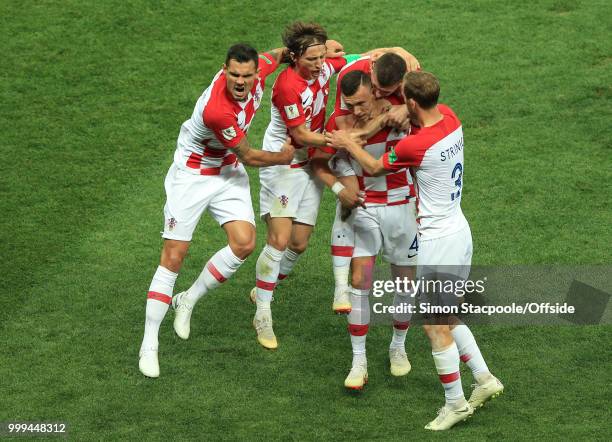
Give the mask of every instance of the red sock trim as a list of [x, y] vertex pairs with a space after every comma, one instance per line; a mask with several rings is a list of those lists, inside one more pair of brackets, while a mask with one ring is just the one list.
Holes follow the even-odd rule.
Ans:
[[332, 256], [347, 257], [352, 257], [354, 249], [354, 247], [350, 246], [336, 246], [332, 245], [331, 248], [331, 252]]
[[263, 280], [256, 279], [256, 287], [261, 289], [269, 291], [273, 291], [275, 287], [275, 283], [262, 281]]
[[221, 283], [225, 282], [227, 280], [218, 270], [214, 265], [213, 263], [209, 261], [206, 266], [208, 271], [209, 271], [216, 280]]
[[394, 320], [393, 322], [393, 326], [395, 329], [402, 330], [406, 330], [409, 328], [410, 324], [410, 322], [402, 322]]
[[460, 356], [460, 360], [465, 363], [466, 363], [471, 359], [471, 355], [469, 354], [465, 354]]
[[349, 324], [348, 326], [348, 330], [351, 335], [356, 336], [363, 336], [367, 334], [369, 328], [368, 324], [361, 325], [355, 324]]
[[278, 280], [282, 280], [286, 278], [288, 276], [284, 274], [280, 274], [279, 272], [278, 279]]
[[147, 299], [150, 299], [159, 301], [167, 304], [171, 304], [172, 298], [171, 296], [162, 293], [151, 291], [150, 290], [147, 294]]
[[443, 374], [439, 375], [440, 381], [445, 384], [453, 382], [459, 379], [460, 375], [459, 371], [456, 372], [448, 374]]

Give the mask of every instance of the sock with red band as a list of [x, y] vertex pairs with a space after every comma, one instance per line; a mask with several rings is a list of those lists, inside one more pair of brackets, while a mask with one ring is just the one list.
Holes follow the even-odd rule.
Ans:
[[451, 332], [459, 351], [461, 361], [467, 364], [469, 368], [470, 368], [475, 379], [489, 378], [490, 374], [488, 367], [482, 355], [473, 335], [468, 327], [464, 324], [461, 324], [454, 327]]
[[393, 336], [390, 345], [390, 349], [397, 348], [404, 349], [406, 336], [408, 331], [412, 314], [408, 311], [408, 307], [413, 304], [414, 298], [410, 296], [411, 292], [396, 292], [394, 295], [394, 303], [395, 311], [393, 314]]
[[432, 354], [439, 378], [444, 388], [446, 403], [452, 407], [464, 403], [465, 399], [461, 383], [459, 368], [459, 353], [456, 344], [454, 343], [442, 351], [432, 351]]
[[182, 301], [192, 307], [207, 293], [220, 285], [232, 276], [244, 262], [234, 254], [229, 245], [217, 251], [209, 260], [197, 279], [187, 291]]
[[257, 314], [266, 311], [270, 311], [270, 305], [275, 285], [277, 281], [280, 267], [280, 263], [284, 252], [266, 244], [259, 257], [256, 264], [256, 296]]
[[159, 329], [171, 302], [174, 285], [178, 274], [171, 271], [159, 265], [151, 282], [149, 290], [147, 295], [145, 329], [141, 349], [150, 349], [157, 350], [158, 346], [158, 337]]
[[279, 282], [284, 279], [289, 275], [297, 261], [300, 256], [300, 254], [288, 248], [284, 252], [282, 258], [280, 262], [278, 280]]
[[366, 353], [366, 338], [369, 326], [370, 316], [369, 300], [368, 297], [370, 289], [363, 290], [352, 288], [350, 296], [352, 305], [352, 309], [348, 316], [348, 328], [350, 335], [353, 354], [353, 360], [352, 365], [367, 364]]

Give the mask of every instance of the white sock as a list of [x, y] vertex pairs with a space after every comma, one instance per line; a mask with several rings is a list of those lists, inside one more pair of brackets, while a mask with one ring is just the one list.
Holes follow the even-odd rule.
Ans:
[[[412, 314], [408, 312], [403, 312], [401, 313], [393, 313], [393, 336], [390, 345], [390, 349], [399, 348], [405, 349], [405, 341], [408, 329], [409, 329], [410, 321]], [[405, 309], [407, 305], [411, 305], [413, 298], [411, 298], [409, 293], [399, 292], [394, 293], [394, 306], [398, 309]]]
[[366, 338], [369, 327], [370, 315], [369, 301], [368, 297], [370, 289], [363, 290], [352, 288], [350, 296], [352, 305], [352, 309], [348, 316], [348, 328], [351, 338], [351, 342], [353, 354], [353, 360], [352, 365], [363, 364], [367, 364], [366, 353]]
[[171, 302], [174, 285], [178, 274], [171, 271], [159, 265], [151, 282], [147, 296], [146, 309], [146, 315], [144, 335], [141, 346], [141, 350], [151, 349], [158, 350], [158, 337], [159, 329]]
[[209, 291], [219, 286], [233, 275], [243, 263], [244, 261], [236, 256], [228, 245], [215, 253], [209, 260], [199, 276], [183, 297], [183, 301], [192, 307]]
[[283, 254], [282, 258], [280, 262], [279, 272], [278, 279], [279, 282], [284, 279], [289, 275], [297, 261], [300, 256], [300, 254], [288, 248], [287, 248]]
[[331, 238], [331, 251], [333, 267], [333, 271], [335, 282], [335, 293], [348, 289], [348, 283], [350, 268], [350, 263], [354, 248], [354, 232], [352, 226], [345, 222], [341, 221], [340, 216], [337, 210], [332, 229]]
[[459, 405], [463, 405], [465, 399], [461, 383], [459, 368], [459, 353], [455, 342], [451, 346], [441, 351], [431, 351], [437, 371], [445, 391], [446, 404], [452, 407]]
[[487, 379], [490, 375], [489, 369], [483, 357], [472, 333], [465, 323], [454, 327], [451, 332], [459, 351], [461, 361], [467, 364], [469, 368], [470, 368], [475, 379]]
[[256, 315], [261, 313], [270, 311], [270, 304], [279, 273], [280, 263], [283, 255], [283, 251], [278, 250], [271, 246], [266, 244], [257, 261], [256, 268], [256, 285], [257, 289], [256, 302], [257, 308]]

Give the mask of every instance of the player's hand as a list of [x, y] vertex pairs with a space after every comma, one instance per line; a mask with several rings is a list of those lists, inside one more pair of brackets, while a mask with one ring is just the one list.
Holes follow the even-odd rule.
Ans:
[[342, 44], [335, 40], [327, 40], [325, 44], [326, 48], [326, 58], [335, 58], [344, 56], [345, 54]]
[[280, 159], [279, 164], [282, 165], [289, 165], [292, 161], [295, 153], [295, 149], [291, 143], [290, 138], [287, 138], [281, 149], [279, 155]]
[[417, 58], [413, 55], [407, 52], [404, 54], [402, 54], [407, 64], [407, 70], [408, 72], [417, 71], [421, 69], [421, 67], [420, 63]]
[[349, 150], [349, 146], [357, 144], [358, 147], [362, 144], [358, 143], [355, 143], [354, 137], [348, 132], [344, 130], [333, 130], [335, 131], [325, 133], [326, 141], [328, 145], [337, 149], [342, 149]]
[[365, 208], [364, 201], [360, 193], [346, 187], [339, 192], [337, 196], [343, 208], [352, 209], [359, 206]]
[[403, 129], [407, 123], [409, 126], [408, 113], [408, 108], [404, 105], [395, 105], [386, 113], [385, 117], [386, 121], [386, 125], [399, 129]]

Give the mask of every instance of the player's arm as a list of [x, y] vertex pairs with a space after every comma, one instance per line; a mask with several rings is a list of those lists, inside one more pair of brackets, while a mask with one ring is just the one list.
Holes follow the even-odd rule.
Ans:
[[333, 154], [328, 151], [317, 149], [310, 161], [311, 166], [315, 175], [320, 180], [335, 193], [342, 206], [348, 208], [353, 208], [364, 204], [359, 196], [359, 189], [356, 177], [354, 175], [337, 178], [333, 173], [329, 167], [329, 161]]
[[280, 152], [270, 152], [252, 148], [249, 143], [246, 136], [241, 139], [241, 141], [231, 150], [236, 154], [243, 164], [254, 167], [263, 167], [277, 165], [287, 165], [291, 163], [294, 155], [294, 149], [289, 140], [286, 140]]
[[353, 125], [354, 121], [351, 114], [336, 117], [335, 120], [337, 129], [348, 131], [355, 141], [360, 145], [360, 140], [366, 140], [374, 135], [387, 125], [387, 120], [386, 113], [382, 113], [376, 117], [371, 119], [363, 128], [354, 128]]
[[382, 159], [376, 159], [373, 157], [354, 140], [349, 132], [342, 130], [337, 130], [335, 131], [326, 133], [326, 138], [329, 145], [339, 149], [344, 149], [349, 152], [352, 157], [356, 160], [369, 175], [374, 176], [378, 176], [386, 174]]
[[289, 134], [291, 135], [292, 139], [302, 146], [315, 147], [322, 147], [326, 145], [325, 135], [311, 131], [307, 128], [305, 123], [300, 124], [300, 125], [292, 127], [288, 127]]
[[419, 70], [421, 69], [420, 63], [415, 56], [404, 49], [400, 47], [392, 47], [388, 48], [380, 48], [374, 49], [362, 55], [371, 57], [372, 61], [377, 61], [375, 60], [384, 54], [391, 52], [396, 54], [403, 58], [406, 62], [408, 72]]
[[266, 51], [267, 55], [268, 54], [272, 57], [275, 62], [276, 65], [280, 65], [288, 56], [288, 50], [286, 47], [278, 48]]

